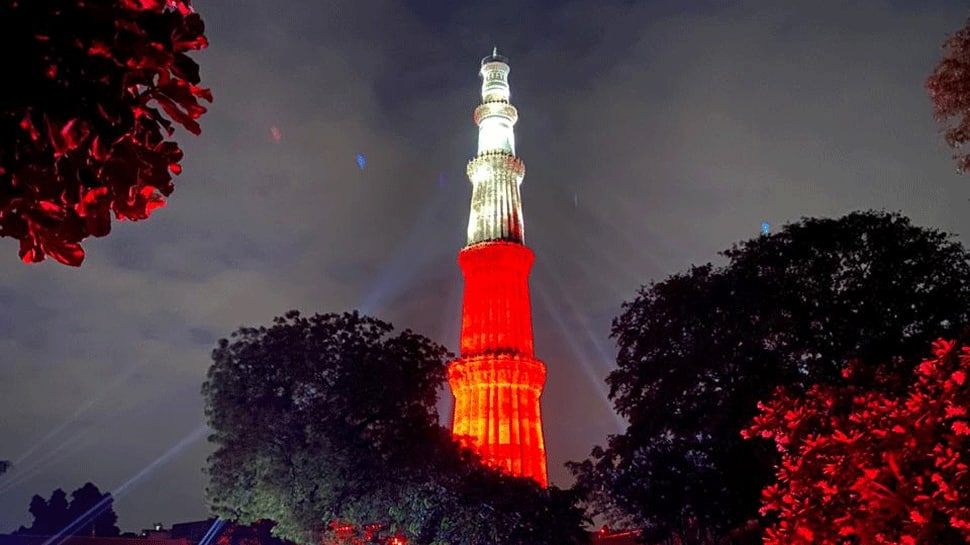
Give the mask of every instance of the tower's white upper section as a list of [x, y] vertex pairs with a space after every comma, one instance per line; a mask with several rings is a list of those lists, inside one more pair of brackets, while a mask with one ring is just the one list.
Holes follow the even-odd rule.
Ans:
[[475, 121], [479, 128], [478, 153], [493, 151], [504, 151], [514, 155], [515, 147], [513, 127], [517, 119], [517, 110], [509, 103], [510, 93], [508, 78], [510, 70], [507, 58], [498, 55], [496, 50], [493, 54], [483, 59], [480, 74], [482, 81], [482, 104], [475, 110]]
[[467, 172], [473, 188], [467, 240], [468, 245], [493, 240], [524, 242], [524, 229], [519, 186], [523, 179], [525, 170], [522, 161], [515, 156], [515, 142], [513, 128], [517, 120], [517, 110], [510, 103], [510, 90], [508, 80], [510, 69], [507, 59], [493, 50], [493, 54], [483, 58], [480, 73], [482, 84], [482, 103], [475, 109], [474, 120], [479, 128], [478, 155], [468, 163]]

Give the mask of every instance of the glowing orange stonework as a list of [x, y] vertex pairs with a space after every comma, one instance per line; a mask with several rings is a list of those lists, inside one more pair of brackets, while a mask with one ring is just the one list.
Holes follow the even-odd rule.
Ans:
[[475, 120], [479, 127], [479, 154], [468, 164], [468, 174], [473, 186], [467, 245], [459, 254], [458, 260], [465, 280], [462, 320], [460, 357], [449, 365], [448, 378], [455, 400], [453, 435], [477, 450], [484, 460], [515, 475], [529, 477], [547, 486], [547, 470], [540, 409], [540, 398], [545, 380], [546, 366], [534, 357], [532, 321], [528, 279], [534, 256], [531, 250], [525, 246], [519, 186], [524, 176], [524, 163], [514, 155], [513, 127], [518, 114], [509, 101], [508, 60], [494, 53], [482, 61], [483, 103], [476, 111]]

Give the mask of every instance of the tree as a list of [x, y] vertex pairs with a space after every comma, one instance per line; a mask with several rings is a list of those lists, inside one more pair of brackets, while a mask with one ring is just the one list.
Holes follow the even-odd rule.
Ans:
[[[970, 19], [966, 24], [945, 41], [943, 47], [944, 53], [942, 58], [926, 81], [925, 85], [932, 100], [934, 116], [941, 124], [946, 143], [957, 151], [954, 157], [960, 172], [966, 172], [970, 167], [970, 154], [959, 150], [970, 141]], [[955, 124], [950, 124], [950, 119], [955, 119]]]
[[740, 530], [758, 517], [760, 490], [774, 477], [775, 450], [766, 441], [744, 441], [739, 433], [757, 413], [757, 402], [768, 398], [778, 385], [798, 394], [815, 385], [842, 382], [841, 371], [849, 360], [859, 362], [851, 382], [864, 391], [901, 392], [922, 349], [939, 333], [950, 335], [970, 317], [970, 254], [947, 234], [914, 226], [904, 216], [880, 212], [857, 212], [838, 219], [804, 219], [772, 234], [746, 241], [722, 253], [729, 261], [722, 266], [704, 265], [643, 288], [613, 324], [612, 335], [618, 343], [617, 369], [607, 378], [615, 409], [630, 422], [624, 433], [609, 437], [607, 447], [596, 447], [588, 460], [570, 464], [593, 509], [616, 522], [643, 528], [648, 542], [693, 535], [697, 544], [721, 537], [738, 542], [758, 537]]
[[568, 492], [541, 489], [534, 481], [510, 477], [482, 465], [470, 452], [461, 449], [438, 423], [436, 404], [450, 354], [442, 347], [408, 330], [396, 334], [390, 324], [355, 313], [302, 316], [293, 310], [266, 327], [240, 329], [217, 345], [203, 390], [207, 416], [217, 450], [208, 459], [209, 503], [218, 516], [245, 524], [261, 519], [275, 520], [274, 535], [300, 543], [361, 542], [391, 543], [402, 538], [419, 545], [444, 542], [487, 543], [576, 543], [582, 535], [582, 515]]
[[38, 262], [48, 256], [70, 265], [79, 265], [85, 255], [79, 243], [88, 236], [105, 236], [110, 230], [112, 212], [118, 220], [146, 219], [173, 192], [172, 174], [179, 174], [182, 152], [177, 143], [169, 140], [175, 123], [198, 135], [200, 128], [196, 120], [206, 111], [198, 99], [211, 100], [211, 92], [200, 87], [199, 66], [185, 54], [207, 46], [202, 19], [192, 11], [190, 0], [0, 0], [0, 50], [8, 52], [4, 75], [8, 83], [0, 100], [0, 237], [12, 237], [20, 241], [20, 257], [26, 262]]
[[42, 496], [36, 495], [31, 500], [29, 511], [35, 518], [30, 527], [20, 527], [16, 533], [30, 535], [79, 535], [105, 537], [117, 537], [121, 532], [116, 525], [117, 516], [113, 510], [113, 499], [110, 493], [103, 493], [93, 484], [89, 482], [72, 492], [70, 503], [63, 489], [56, 489], [51, 495], [49, 500], [45, 500]]
[[[970, 407], [970, 350], [965, 339], [959, 342], [936, 341], [932, 356], [916, 367], [915, 380], [904, 396], [861, 390], [851, 384], [815, 386], [803, 397], [781, 389], [764, 405], [745, 435], [773, 440], [782, 456], [774, 481], [763, 490], [762, 512], [774, 517], [765, 534], [765, 545], [837, 545], [847, 543], [862, 545], [914, 545], [926, 543], [970, 544], [970, 472], [970, 429], [967, 418]], [[853, 376], [854, 365], [845, 370], [846, 378]]]
[[7, 461], [0, 460], [0, 475], [4, 474], [9, 468], [11, 464]]

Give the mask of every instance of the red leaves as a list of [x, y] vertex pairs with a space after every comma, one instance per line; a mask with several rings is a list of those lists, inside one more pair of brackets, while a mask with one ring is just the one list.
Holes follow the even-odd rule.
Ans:
[[209, 90], [199, 87], [198, 65], [185, 53], [205, 47], [204, 25], [187, 0], [121, 0], [116, 3], [84, 2], [80, 0], [50, 0], [43, 2], [0, 3], [0, 48], [17, 52], [8, 74], [10, 80], [20, 82], [0, 99], [0, 235], [20, 239], [22, 260], [35, 263], [49, 256], [65, 264], [78, 265], [84, 259], [80, 242], [88, 236], [104, 236], [110, 232], [111, 215], [123, 220], [146, 219], [174, 189], [171, 176], [181, 173], [182, 152], [176, 143], [168, 140], [175, 123], [198, 135], [198, 119], [206, 110], [199, 101], [213, 99]]
[[99, 187], [84, 192], [80, 202], [75, 207], [75, 211], [85, 222], [85, 226], [88, 232], [93, 236], [98, 237], [107, 235], [110, 231], [110, 218], [109, 211], [111, 206], [111, 202], [108, 187]]
[[290, 542], [284, 541], [273, 536], [271, 532], [276, 523], [265, 519], [258, 520], [249, 525], [244, 526], [234, 523], [229, 523], [225, 530], [219, 533], [215, 545], [295, 545]]
[[953, 422], [951, 426], [953, 432], [959, 435], [970, 435], [970, 428], [964, 420], [958, 420]]
[[795, 532], [798, 537], [806, 542], [811, 543], [814, 538], [814, 533], [809, 529], [803, 526], [801, 527], [797, 527]]
[[40, 132], [36, 128], [33, 123], [28, 112], [23, 118], [19, 124], [20, 129], [27, 132], [30, 136], [31, 140], [36, 142], [40, 137]]
[[814, 386], [802, 399], [779, 391], [769, 402], [759, 405], [760, 412], [744, 435], [774, 438], [783, 456], [777, 470], [777, 482], [764, 489], [761, 513], [775, 516], [776, 522], [766, 530], [765, 545], [841, 545], [848, 538], [861, 545], [879, 544], [970, 543], [970, 430], [965, 419], [970, 402], [970, 390], [964, 378], [970, 367], [970, 349], [953, 342], [939, 341], [933, 344], [933, 357], [918, 365], [907, 397], [894, 399], [879, 393], [859, 392], [850, 386]]
[[201, 134], [201, 129], [196, 121], [207, 109], [198, 103], [197, 98], [201, 95], [211, 98], [211, 94], [206, 90], [191, 86], [183, 80], [172, 80], [159, 86], [152, 92], [147, 94], [159, 104], [172, 120], [180, 124], [195, 135]]

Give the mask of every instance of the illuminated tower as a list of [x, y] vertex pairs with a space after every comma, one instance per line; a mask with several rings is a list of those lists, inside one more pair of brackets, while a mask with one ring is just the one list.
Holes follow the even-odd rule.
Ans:
[[453, 435], [473, 446], [486, 462], [505, 469], [515, 475], [530, 477], [547, 486], [546, 458], [541, 421], [540, 398], [545, 380], [545, 365], [534, 357], [532, 320], [528, 278], [535, 255], [525, 244], [520, 189], [525, 171], [523, 162], [516, 156], [513, 127], [517, 119], [517, 110], [509, 103], [508, 60], [494, 52], [481, 62], [482, 102], [474, 111], [474, 121], [479, 126], [478, 155], [468, 163], [467, 173], [473, 187], [466, 245], [457, 257], [465, 280], [461, 334], [460, 357], [449, 365], [448, 378], [455, 400]]

